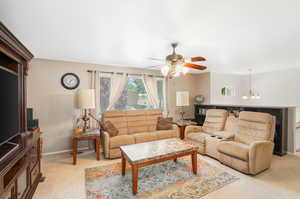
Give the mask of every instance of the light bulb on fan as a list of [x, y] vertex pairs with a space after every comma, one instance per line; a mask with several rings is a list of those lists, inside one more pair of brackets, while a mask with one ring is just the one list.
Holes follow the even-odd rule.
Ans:
[[161, 73], [164, 75], [162, 76], [167, 76], [169, 72], [169, 67], [167, 66], [165, 66], [161, 68]]
[[182, 72], [185, 76], [189, 71], [189, 69], [185, 67], [182, 66]]

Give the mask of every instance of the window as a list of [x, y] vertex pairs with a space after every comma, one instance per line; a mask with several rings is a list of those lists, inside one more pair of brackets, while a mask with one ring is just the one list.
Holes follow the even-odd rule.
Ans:
[[[114, 107], [114, 109], [123, 110], [131, 110], [148, 109], [152, 109], [153, 107], [149, 101], [145, 87], [144, 82], [141, 76], [133, 76], [129, 75], [127, 80], [127, 84], [124, 89], [121, 96]], [[109, 74], [101, 73], [100, 78], [100, 98], [101, 112], [104, 112], [107, 108], [109, 104], [110, 89], [111, 79], [111, 75]], [[165, 96], [164, 94], [165, 88], [164, 89], [165, 84], [163, 78], [156, 78], [157, 86], [157, 90], [159, 98], [160, 103], [159, 104], [159, 109], [164, 109], [165, 105]]]

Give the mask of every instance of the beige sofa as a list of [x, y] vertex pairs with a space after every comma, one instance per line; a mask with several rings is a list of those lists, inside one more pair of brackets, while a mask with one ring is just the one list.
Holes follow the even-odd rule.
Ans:
[[225, 164], [247, 174], [256, 174], [270, 167], [274, 145], [273, 140], [275, 132], [275, 116], [265, 113], [242, 111], [237, 119], [233, 116], [227, 116], [227, 112], [225, 110], [217, 109], [211, 109], [207, 111], [206, 119], [203, 126], [204, 127], [196, 126], [188, 126], [185, 131], [185, 139], [199, 146], [199, 153], [211, 156]]
[[121, 155], [119, 147], [125, 145], [145, 142], [168, 138], [179, 137], [179, 132], [178, 127], [174, 124], [172, 130], [162, 130], [158, 131], [156, 130], [157, 118], [162, 116], [161, 110], [138, 110], [130, 111], [114, 110], [104, 112], [102, 118], [103, 121], [111, 121], [114, 125], [119, 131], [118, 136], [110, 137], [108, 133], [104, 131], [101, 134], [101, 138], [102, 144], [104, 151], [105, 158], [117, 158], [121, 157]]

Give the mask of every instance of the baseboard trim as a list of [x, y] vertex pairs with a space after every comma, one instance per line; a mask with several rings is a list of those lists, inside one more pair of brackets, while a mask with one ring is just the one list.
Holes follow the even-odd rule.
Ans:
[[[46, 156], [58, 154], [68, 153], [72, 152], [72, 149], [67, 149], [69, 150], [56, 151], [54, 152], [42, 153], [42, 156]], [[82, 147], [77, 149], [79, 150], [77, 151], [82, 151], [87, 150], [90, 148], [88, 147]], [[100, 146], [100, 152], [103, 152], [102, 148]]]
[[[42, 153], [43, 156], [53, 155], [58, 154], [67, 153], [72, 152], [72, 149], [67, 149], [69, 150], [56, 151], [54, 152]], [[87, 147], [80, 147], [82, 148], [78, 148], [78, 151], [86, 150], [90, 148]]]
[[295, 153], [291, 152], [287, 152], [288, 155], [295, 155]]

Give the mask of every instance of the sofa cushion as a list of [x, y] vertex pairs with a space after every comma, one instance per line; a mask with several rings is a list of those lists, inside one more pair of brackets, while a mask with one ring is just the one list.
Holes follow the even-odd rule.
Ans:
[[146, 120], [148, 128], [149, 133], [151, 131], [155, 131], [156, 129], [156, 128], [158, 117], [162, 117], [162, 113], [161, 110], [157, 109], [151, 109], [153, 110], [148, 110], [144, 111], [146, 112]]
[[135, 144], [136, 143], [148, 142], [157, 140], [157, 136], [156, 133], [145, 132], [143, 133], [139, 133], [131, 135], [134, 136], [135, 140]]
[[220, 142], [217, 147], [219, 152], [222, 153], [223, 153], [229, 156], [234, 157], [241, 160], [248, 161], [249, 157], [249, 145], [232, 141], [222, 141], [224, 142]]
[[133, 135], [119, 135], [121, 136], [117, 136], [110, 138], [110, 145], [109, 145], [111, 149], [115, 148], [119, 148], [121, 146], [131, 144], [135, 144], [135, 139]]
[[172, 138], [176, 137], [176, 131], [174, 130], [162, 130], [158, 131], [150, 132], [151, 133], [155, 133], [157, 137], [157, 139], [163, 139]]
[[205, 121], [203, 125], [202, 130], [207, 133], [211, 133], [217, 131], [222, 131], [224, 128], [227, 116], [228, 116], [228, 112], [226, 110], [220, 109], [209, 109], [208, 111], [207, 109]]
[[197, 133], [190, 133], [187, 135], [187, 139], [191, 140], [195, 142], [199, 142], [200, 143], [205, 144], [206, 137], [212, 136], [210, 134], [204, 133], [199, 133], [195, 132]]
[[108, 133], [110, 136], [111, 137], [117, 136], [119, 132], [119, 130], [114, 126], [112, 122], [108, 120], [109, 121], [101, 122], [100, 121], [100, 125], [103, 130], [107, 132], [108, 132]]
[[266, 113], [254, 112], [242, 111], [239, 116], [238, 126], [238, 130], [235, 137], [235, 141], [247, 144], [250, 144], [255, 141], [269, 140], [273, 140], [274, 134], [274, 119], [272, 115]]
[[159, 117], [157, 123], [156, 130], [171, 130], [172, 128], [173, 122], [172, 124], [173, 118], [170, 117], [168, 118]]
[[127, 129], [127, 121], [125, 115], [125, 111], [117, 110], [112, 110], [110, 111], [105, 111], [103, 114], [103, 122], [108, 121], [109, 121], [114, 124], [114, 126], [119, 130], [118, 135], [121, 135], [128, 134]]
[[132, 134], [146, 132], [148, 129], [146, 119], [146, 114], [145, 110], [129, 110], [131, 111], [126, 111], [125, 113], [127, 121], [128, 134]]

